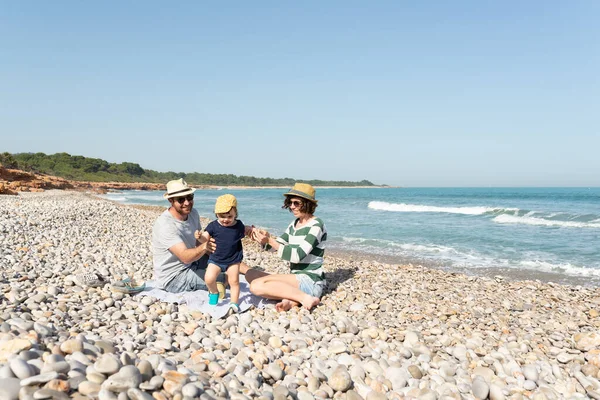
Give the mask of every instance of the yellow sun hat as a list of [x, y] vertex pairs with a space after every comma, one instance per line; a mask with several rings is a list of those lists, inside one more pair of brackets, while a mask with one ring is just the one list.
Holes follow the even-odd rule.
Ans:
[[315, 197], [316, 192], [313, 186], [309, 184], [305, 183], [295, 183], [293, 187], [288, 192], [283, 195], [286, 196], [294, 196], [303, 198], [315, 203], [316, 204], [318, 202]]
[[219, 196], [216, 201], [214, 210], [215, 214], [220, 214], [229, 212], [233, 207], [237, 207], [237, 201], [235, 197], [231, 194], [224, 194], [226, 195]]

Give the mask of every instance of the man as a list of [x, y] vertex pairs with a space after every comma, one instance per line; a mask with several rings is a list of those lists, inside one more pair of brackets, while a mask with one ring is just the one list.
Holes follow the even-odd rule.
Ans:
[[195, 232], [202, 230], [198, 213], [193, 207], [195, 189], [188, 186], [182, 178], [167, 182], [167, 192], [162, 196], [170, 202], [170, 207], [161, 214], [155, 222], [153, 228], [152, 243], [155, 280], [159, 288], [175, 293], [197, 290], [207, 290], [204, 278], [209, 254], [215, 251], [216, 247], [214, 239], [210, 238], [206, 241], [195, 240]]

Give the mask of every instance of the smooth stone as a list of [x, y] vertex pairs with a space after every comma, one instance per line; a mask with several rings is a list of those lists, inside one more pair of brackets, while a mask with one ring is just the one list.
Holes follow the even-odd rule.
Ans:
[[504, 400], [505, 396], [502, 390], [502, 388], [498, 385], [494, 383], [490, 384], [490, 389], [489, 396], [490, 400]]
[[280, 347], [284, 344], [283, 343], [280, 337], [276, 336], [270, 336], [268, 340], [268, 344], [273, 348], [282, 348]]
[[153, 368], [150, 362], [146, 360], [141, 360], [137, 366], [142, 376], [142, 380], [145, 381], [149, 380], [153, 375], [154, 373]]
[[99, 383], [88, 381], [84, 381], [79, 384], [79, 385], [77, 390], [82, 394], [86, 396], [92, 395], [94, 393], [98, 393], [101, 388]]
[[83, 342], [80, 340], [73, 339], [69, 339], [61, 344], [60, 346], [60, 350], [64, 353], [68, 354], [72, 354], [76, 352], [82, 352], [84, 349]]
[[39, 400], [43, 399], [64, 400], [69, 400], [69, 396], [65, 393], [55, 390], [44, 388], [39, 390], [38, 390], [33, 394], [34, 399]]
[[117, 394], [107, 389], [101, 389], [98, 393], [98, 400], [119, 400], [119, 398]]
[[364, 400], [362, 396], [360, 396], [357, 392], [352, 389], [351, 389], [346, 392], [346, 400]]
[[105, 389], [116, 392], [124, 392], [131, 388], [138, 388], [138, 387], [142, 381], [142, 377], [140, 371], [134, 366], [125, 366], [116, 374], [112, 375], [105, 381], [101, 385], [102, 389]]
[[156, 390], [162, 386], [165, 380], [162, 376], [153, 376], [149, 381], [141, 383], [139, 386], [140, 389], [152, 391]]
[[279, 381], [283, 378], [284, 373], [280, 366], [274, 363], [270, 363], [265, 370], [275, 381]]
[[50, 336], [54, 334], [54, 329], [37, 322], [33, 323], [33, 327], [36, 333], [41, 337], [45, 337]]
[[21, 385], [24, 386], [38, 385], [41, 384], [46, 383], [54, 379], [57, 379], [59, 375], [56, 371], [51, 371], [53, 372], [49, 372], [37, 375], [21, 380]]
[[423, 376], [423, 374], [420, 368], [416, 365], [411, 365], [407, 368], [408, 370], [408, 371], [414, 379], [421, 379]]
[[112, 375], [118, 372], [122, 366], [122, 365], [118, 357], [113, 354], [102, 354], [97, 360], [94, 364], [94, 368], [95, 368], [97, 372], [107, 375]]
[[86, 376], [86, 379], [92, 382], [100, 384], [104, 382], [107, 378], [104, 374], [99, 373], [95, 371], [91, 371], [93, 372], [87, 372], [85, 376]]
[[71, 367], [68, 362], [64, 361], [60, 361], [58, 362], [48, 363], [44, 364], [44, 365], [41, 372], [45, 373], [46, 372], [50, 372], [54, 371], [60, 373], [68, 373], [71, 368]]
[[328, 380], [328, 384], [333, 390], [343, 392], [349, 390], [352, 384], [351, 376], [344, 366], [340, 366], [335, 369], [331, 375]]
[[95, 346], [100, 349], [104, 353], [115, 353], [116, 351], [114, 344], [108, 341], [104, 340], [98, 340], [94, 342], [94, 346]]
[[28, 378], [35, 375], [35, 372], [31, 365], [30, 365], [24, 360], [20, 358], [15, 358], [10, 361], [9, 365], [12, 372], [17, 378], [22, 379]]
[[482, 377], [478, 376], [473, 380], [472, 385], [472, 391], [474, 396], [478, 399], [485, 399], [488, 397], [489, 391], [489, 387], [488, 385]]
[[537, 384], [534, 381], [530, 380], [525, 380], [523, 383], [523, 388], [527, 390], [532, 391], [536, 389], [537, 388]]
[[491, 382], [495, 375], [491, 368], [485, 367], [474, 367], [473, 370], [472, 376], [480, 376], [487, 382]]
[[539, 378], [539, 374], [535, 365], [534, 365], [528, 364], [530, 365], [525, 365], [522, 370], [523, 370], [523, 374], [525, 378], [531, 381], [537, 382]]
[[16, 378], [12, 378], [0, 378], [0, 399], [7, 400], [19, 400], [19, 392], [21, 388], [20, 379]]
[[[132, 388], [127, 390], [127, 396], [129, 400], [154, 400], [154, 397], [150, 394], [139, 389], [135, 388]], [[193, 398], [196, 396], [188, 396]]]
[[21, 351], [28, 350], [32, 347], [32, 343], [28, 340], [24, 339], [14, 339], [6, 341], [0, 342], [0, 362], [5, 361], [12, 355], [20, 353]]
[[16, 377], [11, 368], [9, 364], [7, 364], [0, 368], [0, 379], [9, 378], [16, 378]]
[[78, 375], [69, 378], [68, 381], [70, 388], [74, 390], [78, 390], [79, 386], [82, 382], [86, 381], [86, 379], [85, 375]]

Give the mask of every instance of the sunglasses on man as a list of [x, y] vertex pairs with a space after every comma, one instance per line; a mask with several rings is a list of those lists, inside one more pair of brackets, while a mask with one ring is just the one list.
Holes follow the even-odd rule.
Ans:
[[175, 201], [180, 204], [182, 204], [187, 200], [188, 202], [192, 202], [194, 199], [194, 194], [190, 194], [186, 196], [178, 197], [174, 198], [174, 202]]

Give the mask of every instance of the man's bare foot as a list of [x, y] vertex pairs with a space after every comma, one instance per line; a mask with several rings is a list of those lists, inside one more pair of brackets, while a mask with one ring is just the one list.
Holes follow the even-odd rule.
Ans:
[[310, 310], [320, 303], [320, 299], [316, 297], [311, 297], [313, 296], [306, 295], [305, 300], [302, 301], [302, 306], [308, 310]]
[[288, 311], [293, 307], [298, 305], [300, 304], [287, 299], [283, 299], [283, 300], [278, 303], [277, 303], [275, 307], [278, 312]]

